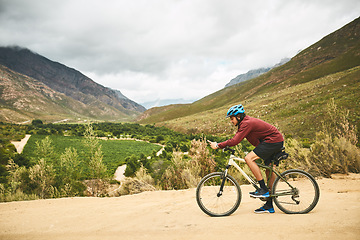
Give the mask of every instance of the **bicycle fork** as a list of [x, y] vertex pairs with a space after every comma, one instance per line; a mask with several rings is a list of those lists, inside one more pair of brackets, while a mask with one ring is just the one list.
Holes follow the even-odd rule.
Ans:
[[220, 187], [220, 189], [217, 195], [217, 197], [223, 196], [222, 195], [223, 191], [227, 175], [228, 171], [228, 170], [231, 165], [228, 165], [223, 173], [222, 177], [222, 181]]

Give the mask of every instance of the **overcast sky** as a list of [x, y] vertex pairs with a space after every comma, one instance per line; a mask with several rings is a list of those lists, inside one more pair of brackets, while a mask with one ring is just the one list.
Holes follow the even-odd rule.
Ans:
[[78, 70], [100, 84], [120, 91], [129, 98], [139, 103], [161, 99], [174, 99], [197, 100], [220, 89], [233, 78], [252, 69], [274, 65], [283, 58], [295, 56], [300, 51], [360, 16], [360, 0], [354, 0], [166, 0], [0, 0], [0, 46], [16, 45], [25, 47], [48, 58]]

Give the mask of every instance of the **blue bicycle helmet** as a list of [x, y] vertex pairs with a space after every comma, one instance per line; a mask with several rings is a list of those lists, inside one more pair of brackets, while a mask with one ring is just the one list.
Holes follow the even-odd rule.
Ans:
[[228, 111], [226, 117], [237, 116], [238, 114], [245, 113], [245, 110], [243, 106], [241, 105], [243, 104], [239, 104], [239, 105], [232, 106]]

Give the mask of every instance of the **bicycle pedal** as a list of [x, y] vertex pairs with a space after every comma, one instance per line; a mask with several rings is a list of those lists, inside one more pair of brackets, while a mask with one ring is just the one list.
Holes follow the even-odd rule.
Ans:
[[264, 197], [260, 198], [261, 201], [265, 201], [265, 202], [271, 199], [270, 198], [270, 197], [265, 198]]

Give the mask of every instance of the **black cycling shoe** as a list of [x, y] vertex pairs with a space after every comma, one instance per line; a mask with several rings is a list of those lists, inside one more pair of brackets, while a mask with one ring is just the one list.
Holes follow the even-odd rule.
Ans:
[[265, 204], [264, 206], [259, 208], [259, 209], [254, 210], [254, 213], [275, 213], [274, 208], [269, 208], [265, 207]]
[[251, 192], [249, 193], [251, 197], [258, 198], [266, 198], [270, 197], [269, 191], [266, 189], [262, 189], [262, 188], [254, 192]]

